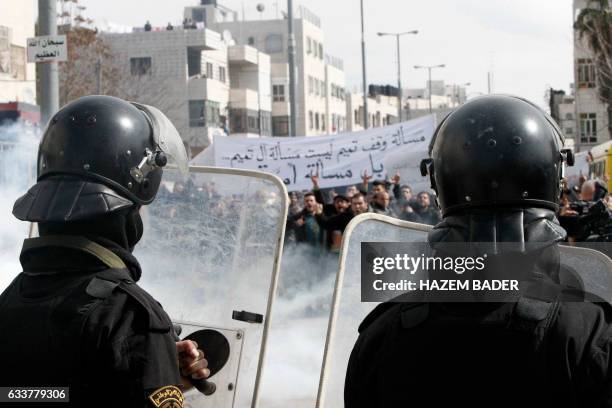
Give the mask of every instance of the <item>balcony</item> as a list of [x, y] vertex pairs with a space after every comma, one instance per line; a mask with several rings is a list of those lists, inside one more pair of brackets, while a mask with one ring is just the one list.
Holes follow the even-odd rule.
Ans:
[[219, 81], [202, 76], [199, 75], [189, 78], [187, 83], [188, 99], [191, 100], [210, 100], [222, 103], [227, 102], [228, 92], [228, 85]]
[[230, 64], [243, 65], [249, 64], [256, 65], [258, 64], [258, 52], [256, 48], [249, 46], [241, 45], [239, 46], [233, 46], [229, 48], [228, 53], [228, 59]]
[[233, 108], [239, 109], [260, 110], [260, 105], [259, 96], [258, 92], [250, 89], [240, 88], [242, 89], [230, 89], [230, 106]]

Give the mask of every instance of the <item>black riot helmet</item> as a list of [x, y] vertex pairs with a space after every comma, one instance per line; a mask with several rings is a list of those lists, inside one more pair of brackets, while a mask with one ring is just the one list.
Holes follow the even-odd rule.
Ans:
[[429, 173], [432, 187], [437, 192], [437, 200], [445, 216], [461, 209], [496, 207], [527, 207], [557, 210], [560, 193], [560, 181], [563, 176], [564, 164], [574, 165], [572, 151], [564, 149], [564, 137], [552, 118], [534, 104], [522, 98], [506, 95], [487, 95], [470, 100], [451, 113], [440, 123], [433, 136], [429, 150], [430, 158], [421, 162], [421, 171], [424, 176]]
[[37, 222], [52, 221], [71, 221], [89, 218], [136, 205], [146, 205], [153, 201], [160, 185], [163, 169], [169, 161], [185, 171], [188, 162], [184, 146], [177, 131], [164, 114], [154, 107], [128, 102], [115, 97], [94, 95], [80, 98], [61, 108], [51, 119], [43, 135], [38, 151], [38, 182], [22, 197], [14, 205], [13, 213], [18, 219]]

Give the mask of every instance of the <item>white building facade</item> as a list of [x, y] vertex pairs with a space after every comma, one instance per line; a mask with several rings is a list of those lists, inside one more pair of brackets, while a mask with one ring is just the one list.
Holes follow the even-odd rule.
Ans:
[[[324, 45], [324, 34], [318, 17], [301, 6], [294, 19], [296, 78], [297, 90], [296, 99], [297, 121], [296, 135], [301, 136], [320, 135], [342, 131], [346, 126], [344, 93], [345, 77], [341, 60], [327, 55]], [[229, 31], [238, 45], [249, 45], [271, 56], [271, 76], [273, 102], [272, 107], [272, 133], [276, 136], [287, 136], [289, 132], [289, 120], [288, 97], [289, 93], [288, 68], [288, 25], [286, 19], [259, 20], [239, 21], [236, 13], [213, 2], [207, 4], [186, 8], [185, 17], [220, 32]]]
[[272, 99], [271, 92], [271, 65], [269, 56], [250, 46], [236, 45], [228, 47], [228, 56], [230, 79], [229, 114], [230, 121], [229, 126], [229, 136], [240, 136], [255, 137], [272, 135], [271, 124]]
[[156, 106], [166, 113], [180, 133], [189, 153], [194, 156], [210, 144], [213, 134], [224, 134], [227, 129], [230, 90], [228, 68], [228, 47], [220, 34], [208, 29], [183, 29], [178, 27], [173, 30], [158, 30], [116, 34], [102, 34], [103, 39], [109, 44], [123, 73], [121, 79], [127, 95], [136, 101]]
[[[397, 122], [397, 97], [382, 95], [368, 96], [368, 121], [369, 127], [376, 127], [385, 126]], [[363, 94], [359, 93], [346, 93], [346, 105], [347, 131], [351, 132], [364, 130], [364, 101]]]

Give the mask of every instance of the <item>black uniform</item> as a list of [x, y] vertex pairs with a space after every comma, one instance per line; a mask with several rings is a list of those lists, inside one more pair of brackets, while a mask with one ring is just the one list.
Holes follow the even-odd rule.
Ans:
[[364, 321], [359, 328], [360, 334], [350, 358], [345, 387], [346, 408], [467, 406], [550, 407], [612, 407], [612, 397], [608, 369], [611, 357], [612, 311], [608, 304], [580, 303], [576, 302], [558, 303], [525, 298], [516, 303], [494, 304], [390, 303], [380, 304]]
[[4, 369], [0, 375], [1, 386], [69, 386], [71, 406], [182, 407], [183, 402], [174, 332], [169, 318], [158, 303], [135, 283], [140, 278], [141, 268], [131, 252], [144, 233], [139, 208], [154, 201], [160, 185], [164, 167], [170, 160], [184, 171], [187, 164], [187, 156], [180, 135], [165, 115], [154, 107], [132, 103], [109, 96], [92, 95], [74, 100], [55, 113], [44, 132], [38, 151], [37, 183], [15, 202], [12, 213], [20, 220], [38, 223], [40, 238], [25, 240], [20, 259], [24, 270], [0, 297], [0, 364]]
[[70, 405], [64, 404], [60, 406], [90, 407], [94, 406], [151, 407], [161, 402], [183, 406], [175, 338], [170, 319], [159, 304], [137, 285], [141, 272], [138, 262], [129, 252], [106, 239], [65, 236], [26, 239], [20, 258], [24, 270], [0, 296], [0, 331], [3, 335], [0, 356], [4, 369], [0, 371], [0, 383], [4, 386], [70, 386]]
[[[606, 303], [589, 302], [588, 286], [567, 285], [564, 265], [541, 264], [546, 267], [539, 271], [505, 262], [509, 273], [522, 281], [533, 283], [537, 272], [541, 273], [544, 291], [516, 293], [512, 303], [385, 303], [378, 306], [364, 321], [349, 361], [345, 387], [346, 407], [443, 407], [447, 406], [528, 407], [612, 407], [612, 377], [609, 373], [612, 339], [612, 308]], [[430, 158], [421, 162], [421, 174], [429, 176], [444, 218], [429, 233], [427, 239], [432, 249], [443, 252], [445, 244], [484, 243], [490, 257], [499, 261], [535, 254], [541, 249], [554, 248], [566, 235], [556, 218], [564, 165], [573, 163], [573, 156], [564, 146], [563, 135], [553, 119], [530, 102], [513, 96], [491, 95], [470, 100], [447, 116], [435, 131], [429, 149]], [[582, 282], [578, 273], [574, 282]], [[504, 247], [508, 242], [515, 248]]]

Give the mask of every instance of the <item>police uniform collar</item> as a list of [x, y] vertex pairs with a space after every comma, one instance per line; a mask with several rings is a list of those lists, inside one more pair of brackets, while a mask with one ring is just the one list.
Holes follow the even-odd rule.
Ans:
[[475, 209], [450, 215], [444, 218], [442, 222], [435, 226], [428, 235], [428, 241], [434, 246], [439, 243], [453, 242], [510, 243], [542, 243], [545, 247], [561, 241], [566, 237], [566, 232], [559, 224], [553, 211], [545, 208], [533, 208], [512, 207], [508, 208], [491, 208]]
[[99, 269], [103, 268], [114, 269], [127, 269], [135, 282], [141, 277], [141, 268], [135, 257], [129, 252], [109, 240], [99, 237], [90, 237], [63, 235], [50, 235], [42, 237], [25, 239], [20, 256], [20, 261], [26, 274], [32, 275], [45, 274], [67, 271]]

